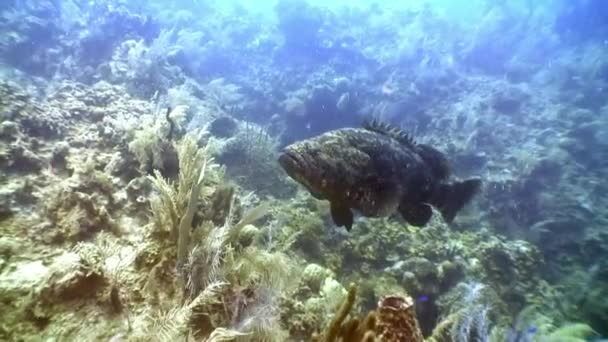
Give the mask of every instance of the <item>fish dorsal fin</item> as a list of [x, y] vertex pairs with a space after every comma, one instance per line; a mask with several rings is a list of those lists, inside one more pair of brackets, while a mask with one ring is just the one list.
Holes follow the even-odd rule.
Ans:
[[417, 145], [414, 139], [407, 133], [396, 127], [386, 123], [381, 122], [375, 119], [371, 120], [363, 123], [363, 128], [367, 130], [391, 137], [407, 147], [413, 148]]

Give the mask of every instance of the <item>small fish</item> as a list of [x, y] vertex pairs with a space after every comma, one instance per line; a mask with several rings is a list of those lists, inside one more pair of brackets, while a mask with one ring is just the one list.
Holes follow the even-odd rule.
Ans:
[[339, 98], [336, 104], [337, 109], [341, 111], [346, 111], [350, 103], [350, 93], [346, 92], [347, 93], [343, 93]]
[[353, 224], [353, 209], [366, 217], [383, 217], [398, 212], [410, 224], [416, 226], [424, 226], [432, 216], [432, 206], [438, 209], [446, 222], [451, 222], [462, 207], [469, 202], [478, 191], [482, 182], [476, 178], [448, 183], [450, 173], [447, 160], [443, 154], [431, 146], [415, 143], [410, 136], [391, 126], [373, 121], [365, 124], [363, 128], [347, 128], [331, 131], [316, 137], [288, 145], [279, 158], [279, 162], [288, 175], [308, 189], [313, 197], [330, 201], [331, 217], [337, 226], [345, 227], [349, 232]]
[[534, 334], [538, 331], [537, 327], [533, 326], [529, 326], [531, 327], [528, 327], [527, 332], [529, 334]]
[[422, 295], [417, 298], [417, 300], [420, 302], [428, 302], [430, 298], [428, 297], [430, 296]]

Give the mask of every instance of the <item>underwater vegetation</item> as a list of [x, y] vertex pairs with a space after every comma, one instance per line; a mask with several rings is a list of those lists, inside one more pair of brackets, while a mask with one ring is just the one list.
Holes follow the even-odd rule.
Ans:
[[278, 0], [273, 2], [128, 0], [8, 0], [0, 2], [0, 341], [364, 341], [491, 342], [598, 341], [608, 338], [608, 47], [608, 7], [601, 1], [357, 1]]

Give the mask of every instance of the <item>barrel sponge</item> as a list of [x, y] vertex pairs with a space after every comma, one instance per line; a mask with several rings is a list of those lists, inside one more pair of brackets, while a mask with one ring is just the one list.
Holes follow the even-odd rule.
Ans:
[[378, 303], [376, 332], [381, 341], [402, 341], [421, 342], [424, 340], [415, 315], [414, 302], [412, 298], [408, 296], [391, 295], [382, 297]]

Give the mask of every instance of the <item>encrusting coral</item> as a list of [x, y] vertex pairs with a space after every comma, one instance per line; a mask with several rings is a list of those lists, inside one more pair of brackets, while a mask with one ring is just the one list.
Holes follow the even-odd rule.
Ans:
[[56, 229], [53, 235], [47, 238], [52, 242], [58, 243], [65, 240], [73, 242], [80, 241], [100, 231], [107, 231], [120, 234], [118, 225], [111, 214], [117, 206], [112, 178], [107, 173], [95, 169], [96, 163], [94, 159], [90, 158], [84, 161], [74, 157], [68, 158], [67, 167], [73, 172], [72, 176], [49, 187], [47, 193], [50, 198], [44, 205], [44, 212], [49, 221]]

